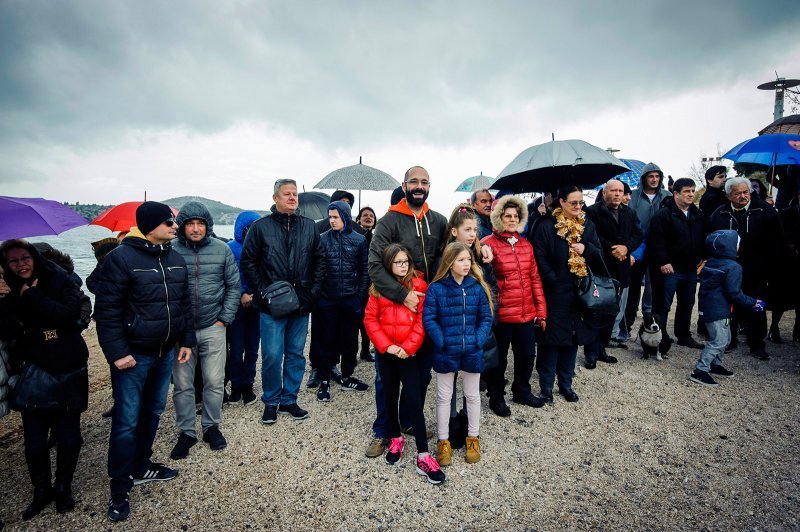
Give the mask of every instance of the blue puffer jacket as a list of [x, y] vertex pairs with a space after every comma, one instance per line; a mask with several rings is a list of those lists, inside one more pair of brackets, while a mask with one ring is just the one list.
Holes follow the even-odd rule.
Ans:
[[424, 302], [423, 322], [426, 332], [434, 345], [433, 356], [433, 369], [438, 373], [448, 373], [458, 371], [477, 373], [484, 372], [483, 347], [491, 333], [492, 315], [487, 296], [481, 285], [471, 276], [466, 277], [460, 285], [450, 275], [430, 285]]
[[[245, 234], [247, 230], [253, 222], [260, 218], [260, 215], [253, 211], [242, 211], [236, 218], [234, 229], [234, 239], [227, 243], [234, 255], [237, 266], [238, 267], [240, 263], [242, 249], [244, 244]], [[244, 276], [240, 271], [241, 294], [247, 293], [251, 294], [252, 292], [247, 285]]]
[[709, 258], [699, 276], [700, 283], [699, 294], [699, 316], [702, 321], [710, 322], [731, 318], [731, 304], [739, 306], [752, 308], [755, 304], [756, 300], [742, 293], [742, 267], [737, 261], [737, 253], [738, 235], [735, 230], [717, 230], [707, 236], [706, 241], [706, 247]]
[[323, 306], [332, 301], [352, 300], [354, 308], [363, 309], [367, 300], [369, 281], [367, 269], [368, 261], [368, 249], [365, 237], [354, 231], [350, 208], [346, 202], [336, 201], [329, 205], [329, 210], [335, 208], [344, 222], [344, 227], [341, 231], [327, 230], [320, 237], [320, 242], [323, 249], [326, 275], [324, 280], [319, 305]]

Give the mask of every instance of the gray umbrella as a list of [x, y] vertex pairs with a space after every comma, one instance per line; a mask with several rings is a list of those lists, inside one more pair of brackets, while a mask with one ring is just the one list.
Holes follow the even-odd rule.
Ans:
[[392, 176], [378, 169], [362, 164], [360, 157], [358, 164], [337, 169], [330, 173], [314, 186], [315, 189], [356, 190], [372, 190], [376, 191], [385, 190], [393, 190], [400, 184]]

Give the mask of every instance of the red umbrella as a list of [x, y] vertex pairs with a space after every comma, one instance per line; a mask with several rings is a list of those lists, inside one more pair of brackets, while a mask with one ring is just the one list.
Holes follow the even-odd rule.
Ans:
[[[126, 232], [136, 225], [136, 219], [135, 217], [136, 209], [144, 202], [140, 201], [127, 202], [111, 207], [92, 220], [90, 224], [106, 227], [112, 231], [122, 231]], [[171, 207], [173, 214], [177, 216], [178, 210]]]

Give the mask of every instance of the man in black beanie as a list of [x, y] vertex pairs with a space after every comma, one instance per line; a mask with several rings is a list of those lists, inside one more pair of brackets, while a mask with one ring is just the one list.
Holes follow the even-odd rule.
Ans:
[[[129, 492], [133, 486], [147, 482], [173, 480], [177, 475], [177, 471], [150, 460], [160, 417], [165, 408], [174, 358], [182, 363], [188, 360], [196, 343], [185, 260], [170, 247], [178, 229], [172, 211], [166, 204], [149, 201], [139, 206], [136, 212], [137, 225], [113, 252], [108, 254], [102, 264], [96, 289], [95, 317], [99, 342], [110, 366], [114, 405], [108, 460], [111, 496], [107, 517], [112, 521], [124, 521], [130, 513]], [[176, 344], [180, 347], [176, 355]]]
[[720, 165], [716, 165], [707, 169], [705, 173], [706, 188], [699, 202], [699, 207], [706, 219], [710, 219], [711, 216], [716, 209], [728, 201], [724, 191], [724, 187], [727, 177], [727, 167]]

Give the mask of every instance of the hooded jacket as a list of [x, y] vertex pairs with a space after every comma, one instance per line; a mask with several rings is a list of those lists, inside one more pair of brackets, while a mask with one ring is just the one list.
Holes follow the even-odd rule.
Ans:
[[700, 284], [698, 299], [700, 321], [711, 322], [731, 318], [732, 305], [751, 308], [757, 303], [755, 299], [742, 293], [742, 268], [737, 262], [737, 248], [739, 237], [735, 230], [718, 230], [708, 235], [705, 241], [706, 250], [709, 258], [699, 276]]
[[381, 294], [398, 303], [402, 303], [409, 291], [398, 283], [382, 265], [382, 252], [391, 243], [401, 244], [409, 250], [416, 270], [424, 275], [425, 280], [431, 280], [435, 272], [434, 268], [441, 254], [443, 245], [446, 240], [447, 220], [443, 215], [429, 209], [427, 202], [423, 206], [422, 211], [418, 217], [409, 209], [405, 197], [390, 209], [377, 223], [369, 249], [369, 277]]
[[424, 304], [423, 322], [426, 332], [433, 344], [433, 369], [438, 373], [449, 373], [459, 371], [474, 373], [480, 373], [484, 371], [483, 347], [490, 335], [493, 320], [488, 298], [483, 288], [473, 276], [464, 277], [460, 286], [450, 274], [428, 287]]
[[493, 272], [497, 280], [498, 294], [498, 302], [497, 321], [504, 323], [525, 323], [536, 318], [543, 320], [547, 318], [547, 307], [533, 247], [529, 241], [516, 232], [512, 233], [504, 230], [501, 218], [503, 210], [507, 204], [514, 204], [520, 213], [519, 228], [524, 228], [528, 218], [527, 205], [517, 196], [503, 196], [496, 203], [492, 211], [491, 218], [494, 230], [493, 234], [481, 240], [481, 244], [491, 247], [494, 257], [492, 262]]
[[324, 306], [330, 302], [339, 302], [343, 300], [350, 300], [353, 304], [354, 309], [361, 310], [366, 302], [369, 279], [367, 271], [368, 249], [365, 237], [354, 231], [355, 222], [351, 219], [351, 211], [349, 205], [343, 201], [334, 201], [329, 206], [329, 210], [335, 207], [344, 225], [343, 229], [338, 231], [330, 229], [320, 236], [320, 241], [324, 256], [326, 276], [322, 286], [320, 305]]
[[[259, 214], [253, 211], [242, 211], [237, 217], [234, 227], [234, 239], [226, 243], [233, 253], [238, 268], [240, 262], [242, 249], [246, 232], [253, 223], [261, 217]], [[240, 271], [240, 277], [241, 293], [253, 294]]]
[[656, 214], [651, 221], [646, 250], [646, 257], [649, 264], [657, 268], [670, 263], [675, 271], [686, 272], [695, 270], [703, 258], [706, 221], [702, 212], [693, 204], [689, 205], [688, 216], [678, 207], [674, 200], [669, 200]]
[[[632, 191], [631, 199], [628, 206], [635, 212], [641, 224], [642, 231], [647, 232], [652, 218], [660, 208], [664, 199], [673, 195], [663, 185], [664, 175], [660, 168], [655, 164], [651, 162], [644, 166], [640, 175], [640, 183], [638, 187]], [[644, 191], [644, 176], [654, 171], [659, 173], [660, 177], [659, 183], [652, 202]]]
[[[398, 303], [380, 295], [369, 295], [364, 317], [364, 325], [370, 339], [379, 353], [385, 353], [391, 345], [396, 345], [404, 349], [410, 356], [414, 356], [420, 348], [425, 338], [425, 333], [422, 320], [424, 304], [424, 295], [420, 297], [419, 312], [413, 312], [402, 303]], [[417, 277], [413, 278], [413, 287], [416, 292], [426, 293], [428, 286], [422, 278]]]
[[263, 297], [266, 289], [274, 282], [285, 281], [293, 285], [301, 306], [295, 314], [299, 316], [309, 313], [320, 294], [325, 272], [324, 258], [319, 236], [314, 221], [296, 213], [280, 213], [273, 204], [270, 214], [256, 221], [251, 225], [242, 250], [240, 268], [254, 296], [253, 303], [261, 312], [270, 313]]
[[[620, 284], [620, 288], [628, 287], [630, 283], [630, 272], [631, 266], [629, 256], [642, 244], [643, 238], [638, 219], [634, 211], [623, 204], [619, 205], [616, 219], [601, 197], [598, 202], [586, 209], [586, 215], [594, 223], [603, 251], [604, 261], [612, 278], [616, 279]], [[612, 256], [611, 248], [616, 245], [625, 245], [629, 254], [621, 261]]]
[[[355, 204], [355, 199], [353, 194], [349, 192], [341, 190], [335, 190], [331, 196], [331, 203], [345, 200], [349, 201], [349, 205], [351, 206]], [[331, 229], [330, 222], [327, 216], [316, 222], [316, 227], [320, 235]], [[356, 224], [351, 230], [364, 235], [364, 230]], [[353, 221], [351, 219], [347, 221]]]
[[177, 342], [182, 347], [194, 347], [196, 343], [192, 318], [194, 314], [190, 301], [186, 263], [182, 256], [172, 248], [171, 244], [153, 244], [136, 228], [132, 228], [129, 234], [103, 261], [95, 294], [95, 317], [99, 342], [107, 359], [111, 363], [128, 355], [139, 356], [160, 356], [174, 348]]

